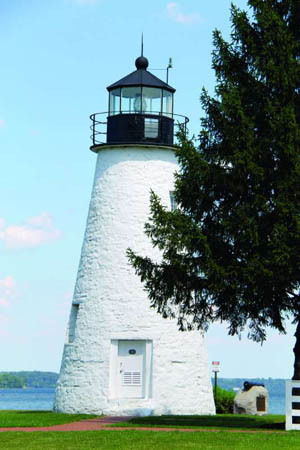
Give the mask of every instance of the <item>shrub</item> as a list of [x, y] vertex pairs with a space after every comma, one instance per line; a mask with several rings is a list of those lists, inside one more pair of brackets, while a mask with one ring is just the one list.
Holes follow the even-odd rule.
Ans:
[[221, 414], [228, 414], [233, 413], [233, 407], [235, 395], [236, 394], [232, 391], [228, 391], [221, 388], [217, 386], [217, 394], [215, 399], [215, 389], [214, 392], [214, 397], [216, 408], [216, 413]]

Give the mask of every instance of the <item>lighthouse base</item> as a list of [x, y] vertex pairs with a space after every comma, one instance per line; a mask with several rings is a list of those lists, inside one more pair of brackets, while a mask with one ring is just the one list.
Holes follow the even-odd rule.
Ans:
[[107, 402], [107, 406], [104, 408], [91, 408], [87, 407], [83, 408], [69, 407], [61, 409], [56, 405], [54, 408], [54, 412], [61, 412], [71, 414], [90, 414], [110, 416], [131, 417], [142, 417], [168, 415], [215, 415], [215, 409], [211, 407], [202, 409], [196, 408], [183, 408], [178, 405], [178, 407], [171, 408], [165, 405], [162, 405], [158, 402], [152, 399], [136, 401], [132, 400], [118, 400], [114, 399]]
[[54, 410], [59, 412], [72, 413], [101, 414], [117, 416], [186, 415], [216, 414], [209, 375], [207, 357], [202, 336], [197, 332], [180, 333], [174, 323], [168, 322], [167, 327], [168, 331], [149, 335], [144, 339], [137, 333], [121, 333], [118, 340], [114, 334], [111, 339], [104, 339], [97, 345], [98, 349], [89, 346], [80, 359], [77, 344], [65, 344], [63, 363], [56, 391]]

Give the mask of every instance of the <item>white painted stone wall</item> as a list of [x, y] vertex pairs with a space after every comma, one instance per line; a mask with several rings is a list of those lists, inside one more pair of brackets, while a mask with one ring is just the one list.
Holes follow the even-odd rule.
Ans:
[[[60, 374], [57, 386], [54, 407], [55, 411], [123, 415], [199, 414], [214, 414], [215, 410], [212, 393], [208, 360], [203, 338], [199, 332], [178, 332], [176, 321], [166, 320], [150, 308], [147, 296], [140, 281], [129, 264], [126, 255], [126, 249], [130, 247], [139, 254], [155, 257], [156, 253], [144, 233], [144, 225], [149, 215], [150, 188], [159, 195], [166, 206], [170, 207], [170, 193], [173, 189], [173, 175], [178, 166], [172, 148], [148, 146], [108, 146], [100, 148], [97, 161], [93, 190], [69, 323]], [[113, 345], [119, 339], [152, 341], [150, 358], [152, 362], [152, 386], [145, 399], [117, 399], [114, 387], [110, 381], [114, 363], [110, 361]]]

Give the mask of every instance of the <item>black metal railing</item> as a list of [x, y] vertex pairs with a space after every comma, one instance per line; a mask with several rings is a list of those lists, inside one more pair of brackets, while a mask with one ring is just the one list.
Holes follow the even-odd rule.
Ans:
[[150, 112], [140, 113], [134, 113], [130, 111], [123, 111], [122, 113], [112, 114], [107, 112], [95, 113], [90, 116], [92, 123], [90, 127], [92, 134], [91, 133], [92, 146], [96, 146], [108, 144], [133, 143], [144, 143], [156, 145], [158, 144], [167, 145], [173, 145], [177, 143], [177, 134], [180, 131], [187, 135], [187, 125], [189, 121], [188, 117], [178, 114]]

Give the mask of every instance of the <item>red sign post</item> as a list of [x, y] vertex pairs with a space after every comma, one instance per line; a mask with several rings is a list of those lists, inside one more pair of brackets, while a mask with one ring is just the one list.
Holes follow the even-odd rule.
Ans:
[[220, 370], [220, 362], [218, 361], [212, 361], [212, 371], [215, 372], [219, 372]]

